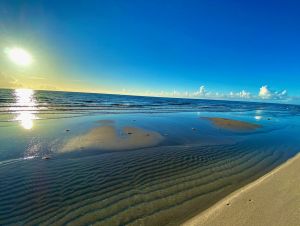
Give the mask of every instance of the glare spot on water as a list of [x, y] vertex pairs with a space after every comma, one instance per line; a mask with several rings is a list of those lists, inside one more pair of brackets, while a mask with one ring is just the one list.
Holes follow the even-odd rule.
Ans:
[[21, 126], [25, 129], [29, 130], [33, 128], [33, 121], [38, 118], [35, 115], [36, 111], [38, 110], [36, 104], [37, 106], [36, 101], [34, 97], [34, 91], [30, 89], [16, 89], [14, 92], [15, 101], [14, 105], [9, 109], [18, 115], [15, 118], [16, 121], [19, 121]]
[[28, 160], [36, 158], [38, 156], [28, 156], [23, 158], [24, 160]]
[[32, 129], [33, 125], [33, 120], [34, 118], [32, 114], [27, 112], [23, 112], [19, 114], [16, 118], [16, 120], [20, 121], [21, 126], [25, 129]]
[[255, 116], [254, 118], [257, 120], [261, 120], [262, 118], [262, 116]]

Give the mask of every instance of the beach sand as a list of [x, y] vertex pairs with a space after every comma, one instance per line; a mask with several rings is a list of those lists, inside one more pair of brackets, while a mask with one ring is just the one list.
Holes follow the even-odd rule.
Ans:
[[212, 226], [245, 226], [249, 225], [264, 226], [268, 225], [277, 226], [300, 226], [300, 153], [298, 155], [259, 179], [233, 193], [205, 211], [184, 223], [185, 226], [207, 225]]
[[242, 121], [229, 119], [225, 118], [209, 117], [202, 117], [202, 118], [210, 121], [217, 127], [230, 130], [239, 131], [245, 131], [254, 130], [262, 127], [261, 126], [261, 125], [246, 122]]
[[65, 144], [61, 150], [61, 152], [66, 152], [82, 150], [90, 149], [97, 150], [108, 150], [112, 151], [127, 150], [141, 148], [150, 147], [154, 146], [158, 144], [164, 139], [163, 136], [156, 132], [134, 127], [123, 127], [119, 132], [115, 126], [114, 126], [112, 121], [105, 121], [105, 123], [101, 122], [104, 125], [92, 129], [88, 132], [82, 135], [76, 136], [68, 140]]

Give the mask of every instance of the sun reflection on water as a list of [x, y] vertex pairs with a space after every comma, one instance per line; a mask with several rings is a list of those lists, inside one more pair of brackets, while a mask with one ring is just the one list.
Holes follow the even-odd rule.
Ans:
[[34, 95], [34, 90], [28, 89], [15, 89], [14, 93], [15, 103], [13, 107], [10, 109], [18, 115], [15, 118], [16, 121], [19, 121], [21, 126], [25, 129], [29, 130], [33, 128], [33, 121], [38, 118], [34, 115], [38, 110], [36, 101]]
[[263, 117], [262, 118], [263, 111], [261, 110], [257, 110], [256, 109], [254, 118], [258, 121], [262, 119]]

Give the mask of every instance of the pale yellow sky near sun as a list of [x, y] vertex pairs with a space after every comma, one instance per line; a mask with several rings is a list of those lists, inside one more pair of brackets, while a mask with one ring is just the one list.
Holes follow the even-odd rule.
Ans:
[[0, 88], [28, 88], [38, 90], [52, 90], [71, 91], [94, 92], [98, 92], [111, 93], [111, 90], [104, 89], [103, 87], [96, 86], [92, 84], [88, 84], [87, 82], [73, 78], [65, 72], [60, 68], [58, 69], [59, 65], [56, 60], [48, 56], [44, 53], [39, 52], [25, 49], [17, 47], [22, 51], [29, 55], [32, 59], [28, 65], [24, 64], [18, 62], [18, 55], [16, 60], [9, 55], [9, 50], [6, 46], [1, 53], [0, 70]]

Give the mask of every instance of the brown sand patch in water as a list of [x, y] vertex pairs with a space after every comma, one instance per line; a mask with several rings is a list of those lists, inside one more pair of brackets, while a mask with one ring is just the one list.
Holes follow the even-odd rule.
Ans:
[[103, 126], [97, 127], [91, 130], [85, 134], [74, 137], [67, 141], [60, 152], [66, 152], [80, 150], [88, 149], [99, 150], [127, 150], [140, 148], [151, 147], [156, 145], [160, 143], [164, 138], [158, 133], [154, 131], [149, 131], [144, 129], [133, 127], [125, 127], [120, 131], [117, 130], [115, 126], [109, 125], [105, 125]]
[[107, 124], [111, 125], [109, 124], [114, 124], [115, 121], [113, 120], [106, 119], [104, 120], [99, 120], [96, 122], [104, 125], [109, 125]]
[[202, 117], [202, 118], [210, 121], [216, 126], [220, 128], [237, 131], [241, 131], [240, 132], [253, 130], [263, 127], [260, 125], [256, 124], [242, 121], [229, 119], [224, 118], [210, 117]]

